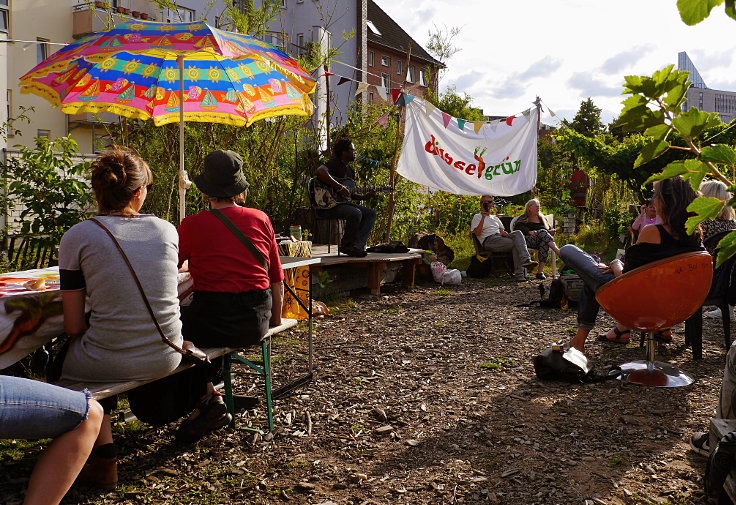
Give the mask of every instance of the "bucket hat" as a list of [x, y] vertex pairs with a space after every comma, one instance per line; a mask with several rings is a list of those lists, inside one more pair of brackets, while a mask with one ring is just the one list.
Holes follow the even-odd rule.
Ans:
[[234, 151], [226, 150], [216, 150], [206, 156], [204, 162], [204, 169], [202, 173], [195, 177], [193, 181], [202, 192], [210, 197], [223, 198], [229, 198], [242, 193], [247, 189], [249, 185], [242, 169], [243, 162], [241, 156]]

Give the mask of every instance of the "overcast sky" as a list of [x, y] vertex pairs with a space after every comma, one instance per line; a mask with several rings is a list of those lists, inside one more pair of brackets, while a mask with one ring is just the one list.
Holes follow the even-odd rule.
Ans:
[[[375, 0], [377, 4], [405, 29], [416, 41], [426, 47], [430, 29], [457, 26], [462, 30], [452, 43], [461, 50], [445, 63], [448, 67], [440, 86], [455, 85], [458, 91], [468, 93], [473, 99], [473, 104], [489, 115], [510, 115], [526, 110], [537, 95], [560, 117], [572, 119], [583, 101], [589, 97], [603, 110], [602, 119], [606, 124], [620, 113], [624, 75], [649, 75], [669, 64], [677, 64], [677, 52], [686, 51], [709, 88], [736, 91], [736, 21], [727, 17], [722, 6], [717, 7], [705, 21], [693, 27], [686, 26], [680, 19], [675, 0], [619, 0], [612, 2], [593, 0]], [[543, 115], [543, 122], [555, 125], [558, 119]]]

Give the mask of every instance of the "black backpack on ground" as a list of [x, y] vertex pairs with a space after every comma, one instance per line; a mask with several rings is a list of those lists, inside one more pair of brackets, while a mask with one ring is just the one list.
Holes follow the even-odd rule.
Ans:
[[491, 259], [476, 255], [472, 255], [470, 263], [466, 271], [468, 277], [477, 278], [485, 278], [490, 276], [491, 270]]

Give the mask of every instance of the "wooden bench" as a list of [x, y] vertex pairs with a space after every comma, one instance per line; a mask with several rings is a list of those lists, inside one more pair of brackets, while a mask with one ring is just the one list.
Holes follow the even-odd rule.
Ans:
[[[201, 348], [211, 360], [225, 355], [227, 364], [224, 375], [225, 401], [229, 411], [235, 419], [234, 402], [230, 377], [229, 359], [233, 359], [250, 367], [264, 378], [269, 431], [273, 431], [273, 418], [270, 365], [270, 341], [272, 336], [296, 326], [298, 321], [294, 319], [282, 319], [282, 325], [270, 328], [261, 343], [262, 362], [253, 362], [239, 355], [245, 349], [221, 348]], [[55, 384], [70, 389], [79, 391], [87, 389], [95, 399], [101, 399], [123, 393], [162, 378], [190, 368], [195, 365], [183, 363], [169, 374], [147, 380], [118, 382], [97, 383], [68, 381], [61, 380]]]
[[[736, 419], [727, 419], [711, 418], [709, 429], [709, 447], [714, 450], [721, 438], [730, 432], [736, 431]], [[736, 504], [736, 470], [733, 470], [727, 478], [724, 484], [724, 489], [732, 501]]]

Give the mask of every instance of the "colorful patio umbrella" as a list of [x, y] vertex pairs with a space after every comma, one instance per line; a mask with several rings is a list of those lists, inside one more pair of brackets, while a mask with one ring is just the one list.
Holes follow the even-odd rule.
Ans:
[[184, 218], [184, 196], [189, 183], [184, 166], [184, 121], [216, 122], [242, 126], [264, 118], [286, 115], [310, 116], [314, 107], [307, 94], [314, 92], [315, 80], [284, 52], [254, 37], [216, 29], [203, 22], [183, 23], [163, 23], [132, 20], [107, 31], [93, 34], [63, 48], [39, 64], [20, 79], [21, 92], [41, 95], [67, 114], [111, 112], [130, 118], [146, 120], [152, 118], [157, 126], [180, 121], [180, 218]]

